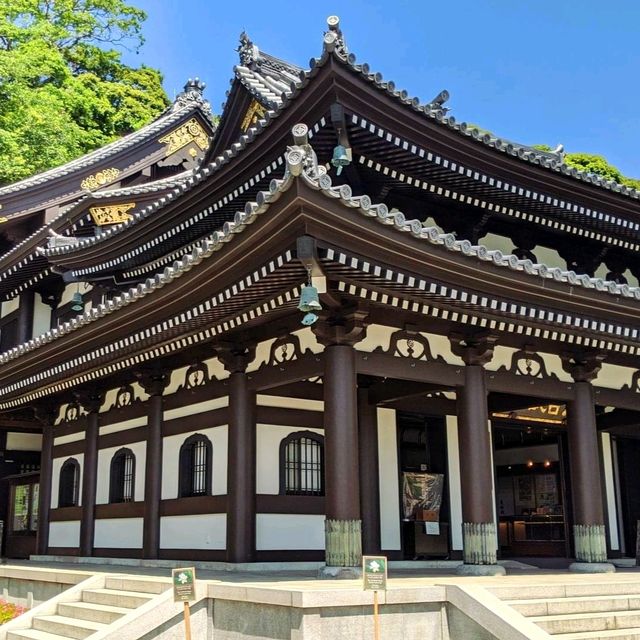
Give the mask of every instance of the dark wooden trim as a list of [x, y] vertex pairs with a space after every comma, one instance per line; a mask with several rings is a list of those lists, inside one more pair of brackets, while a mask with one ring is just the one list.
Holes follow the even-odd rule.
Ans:
[[143, 517], [144, 513], [144, 502], [141, 501], [137, 502], [126, 502], [118, 503], [96, 504], [96, 520], [104, 519], [127, 518], [132, 518]]
[[72, 422], [62, 422], [54, 426], [54, 438], [65, 436], [85, 431], [87, 424], [87, 415], [82, 415]]
[[306, 496], [288, 495], [258, 494], [256, 497], [256, 513], [284, 514], [325, 515], [325, 500], [324, 496]]
[[114, 432], [114, 433], [105, 434], [100, 436], [98, 442], [99, 449], [106, 449], [116, 447], [121, 447], [135, 443], [141, 442], [145, 442], [147, 435], [148, 426], [141, 426]]
[[68, 458], [85, 452], [85, 442], [84, 438], [79, 440], [54, 446], [53, 445], [52, 452], [53, 459], [62, 458]]
[[147, 410], [146, 401], [140, 400], [134, 400], [131, 404], [123, 407], [116, 407], [114, 406], [101, 413], [101, 425], [102, 427], [143, 417], [147, 415]]
[[311, 428], [324, 429], [323, 412], [303, 409], [293, 409], [281, 407], [270, 407], [257, 405], [257, 421], [259, 424], [288, 426], [304, 428]]
[[92, 556], [95, 526], [95, 507], [97, 480], [99, 417], [99, 413], [91, 412], [88, 416], [86, 433], [84, 442], [85, 448], [82, 469], [83, 473], [82, 484], [82, 497], [81, 501], [82, 511], [80, 533], [80, 554], [84, 556]]
[[49, 519], [51, 522], [70, 521], [81, 521], [82, 507], [78, 506], [74, 506], [72, 507], [67, 507], [51, 509], [49, 511]]
[[247, 374], [250, 388], [261, 394], [264, 390], [322, 375], [324, 373], [323, 358], [321, 354], [312, 354], [307, 353], [296, 360], [286, 363], [286, 366], [270, 366], [262, 367], [256, 371]]
[[202, 385], [189, 390], [181, 386], [174, 393], [163, 396], [164, 410], [176, 409], [197, 403], [205, 402], [216, 398], [228, 396], [228, 380], [221, 381], [213, 379]]
[[221, 408], [163, 421], [162, 434], [165, 437], [186, 433], [228, 424], [229, 418], [229, 410], [227, 406]]
[[143, 534], [143, 557], [151, 559], [157, 558], [160, 544], [160, 507], [162, 488], [162, 480], [163, 440], [162, 434], [163, 416], [163, 408], [162, 387], [158, 393], [153, 393], [149, 399], [148, 410], [148, 419], [146, 439], [144, 502], [143, 511], [144, 515]]
[[212, 495], [210, 496], [197, 496], [162, 500], [160, 504], [160, 516], [176, 516], [206, 514], [215, 514], [226, 513], [227, 509], [227, 495]]
[[[52, 471], [53, 429], [52, 425], [46, 423], [43, 427], [40, 468], [40, 481], [38, 505], [38, 525], [36, 549], [38, 554], [46, 554], [48, 545], [51, 497], [53, 489], [52, 484]], [[6, 450], [6, 434], [4, 434], [5, 448]]]
[[47, 554], [54, 556], [79, 556], [79, 547], [48, 547]]
[[255, 552], [256, 562], [323, 562], [325, 558], [325, 550], [263, 550]]
[[166, 548], [159, 550], [159, 558], [165, 560], [203, 561], [216, 562], [226, 562], [226, 550], [190, 549], [176, 549]]
[[116, 558], [127, 558], [142, 559], [142, 548], [94, 548], [93, 557]]

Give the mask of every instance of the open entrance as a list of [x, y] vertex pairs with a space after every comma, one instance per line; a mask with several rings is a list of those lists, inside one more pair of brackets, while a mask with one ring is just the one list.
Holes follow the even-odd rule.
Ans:
[[496, 503], [496, 512], [498, 523], [499, 551], [502, 557], [565, 557], [569, 556], [568, 501], [568, 476], [564, 453], [564, 421], [567, 409], [562, 405], [553, 404], [506, 412], [496, 412], [492, 413]]

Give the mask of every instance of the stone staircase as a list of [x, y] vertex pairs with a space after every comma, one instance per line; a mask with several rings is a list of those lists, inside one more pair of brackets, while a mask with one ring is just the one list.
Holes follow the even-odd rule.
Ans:
[[545, 631], [555, 640], [640, 640], [640, 582], [624, 581], [609, 582], [605, 581], [592, 581], [585, 575], [583, 581], [574, 583], [527, 586], [509, 586], [490, 588], [488, 590]]
[[115, 622], [169, 589], [171, 585], [166, 581], [144, 577], [120, 576], [104, 576], [103, 586], [96, 585], [77, 590], [73, 595], [74, 600], [57, 602], [54, 612], [42, 616], [36, 611], [31, 619], [31, 628], [7, 630], [6, 640], [62, 640], [91, 638], [96, 634], [106, 631], [111, 623]]

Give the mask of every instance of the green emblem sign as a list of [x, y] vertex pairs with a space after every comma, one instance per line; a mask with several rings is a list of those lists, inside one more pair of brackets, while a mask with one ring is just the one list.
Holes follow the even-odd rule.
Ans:
[[384, 556], [363, 556], [363, 589], [371, 591], [382, 591], [386, 590], [387, 576], [387, 558]]
[[172, 577], [174, 596], [174, 602], [188, 602], [196, 599], [195, 590], [195, 568], [191, 567], [192, 568], [182, 568], [172, 569]]

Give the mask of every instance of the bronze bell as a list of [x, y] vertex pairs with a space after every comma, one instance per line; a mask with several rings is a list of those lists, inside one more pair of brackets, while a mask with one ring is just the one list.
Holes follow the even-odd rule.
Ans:
[[351, 161], [344, 145], [338, 144], [334, 149], [333, 153], [333, 157], [331, 161], [332, 165], [337, 168], [336, 175], [340, 175], [343, 167], [349, 165]]
[[80, 312], [84, 311], [84, 307], [83, 298], [82, 294], [77, 290], [72, 297], [72, 304], [71, 308], [73, 311]]
[[314, 312], [322, 309], [319, 299], [317, 288], [310, 285], [305, 285], [302, 289], [299, 303], [297, 308], [304, 313]]

